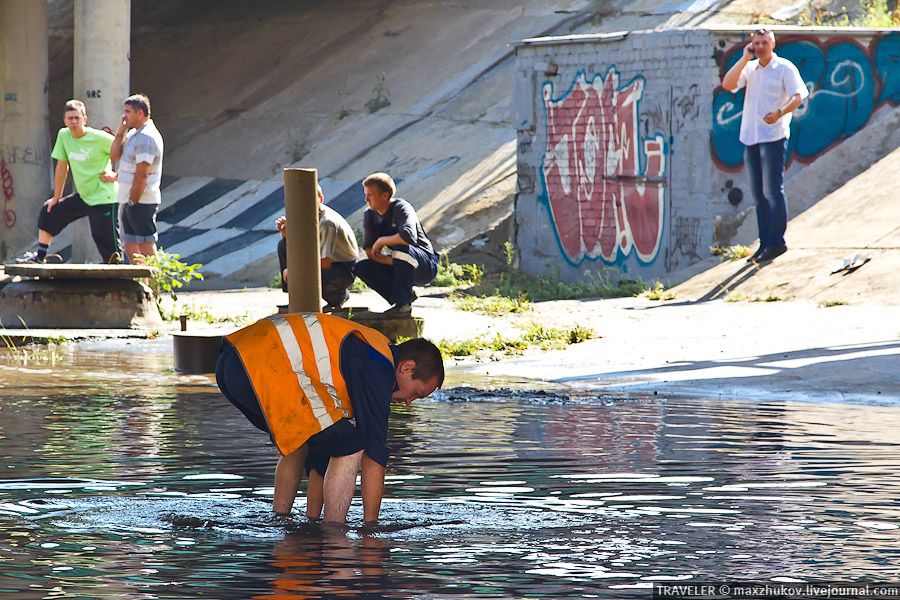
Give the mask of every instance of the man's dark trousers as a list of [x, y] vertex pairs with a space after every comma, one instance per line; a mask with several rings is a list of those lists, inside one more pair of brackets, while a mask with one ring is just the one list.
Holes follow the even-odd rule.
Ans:
[[787, 220], [787, 207], [784, 189], [784, 173], [787, 138], [776, 141], [752, 145], [745, 147], [745, 164], [749, 179], [751, 193], [756, 203], [760, 248], [778, 250], [786, 247], [784, 238]]
[[358, 261], [353, 273], [393, 305], [410, 305], [414, 298], [413, 285], [428, 285], [437, 275], [438, 255], [428, 253], [414, 246], [399, 245], [388, 248], [392, 251], [392, 264], [388, 265], [369, 259]]

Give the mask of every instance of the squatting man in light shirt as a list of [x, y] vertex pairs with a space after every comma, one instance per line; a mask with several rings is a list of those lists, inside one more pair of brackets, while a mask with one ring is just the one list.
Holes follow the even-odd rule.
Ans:
[[784, 238], [787, 220], [787, 206], [784, 191], [785, 154], [790, 133], [791, 114], [809, 94], [808, 90], [796, 66], [789, 61], [776, 55], [774, 33], [766, 29], [758, 29], [751, 37], [751, 42], [744, 47], [741, 58], [728, 71], [722, 79], [722, 87], [733, 93], [742, 87], [746, 89], [740, 128], [740, 140], [745, 146], [745, 164], [752, 194], [756, 203], [760, 245], [748, 262], [768, 262], [788, 250]]

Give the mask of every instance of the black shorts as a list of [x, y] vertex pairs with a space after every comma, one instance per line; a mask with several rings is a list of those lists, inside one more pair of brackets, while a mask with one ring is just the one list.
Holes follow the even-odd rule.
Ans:
[[[219, 387], [225, 397], [257, 428], [271, 435], [263, 413], [239, 355], [233, 345], [226, 341], [221, 346], [221, 351], [216, 367], [216, 379]], [[345, 418], [340, 420], [307, 440], [308, 453], [305, 466], [308, 473], [314, 470], [324, 477], [330, 457], [350, 455], [367, 448], [368, 440], [355, 426], [350, 420]]]
[[38, 229], [46, 232], [53, 236], [57, 236], [67, 226], [78, 219], [86, 216], [89, 220], [92, 237], [104, 263], [108, 263], [114, 254], [119, 253], [118, 219], [117, 208], [115, 204], [87, 205], [77, 192], [61, 198], [59, 202], [48, 211], [46, 206], [42, 206], [38, 218]]
[[156, 242], [158, 238], [156, 219], [156, 214], [159, 204], [121, 204], [121, 220], [123, 231], [122, 239], [126, 243], [141, 243]]
[[314, 470], [324, 477], [330, 457], [345, 456], [367, 449], [368, 440], [349, 419], [344, 418], [310, 438], [307, 442], [308, 450], [305, 466], [308, 474]]

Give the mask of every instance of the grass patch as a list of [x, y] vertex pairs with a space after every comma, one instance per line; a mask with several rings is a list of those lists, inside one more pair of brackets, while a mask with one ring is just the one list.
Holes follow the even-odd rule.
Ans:
[[444, 357], [455, 357], [474, 356], [486, 353], [518, 354], [526, 349], [534, 347], [545, 350], [558, 349], [593, 338], [595, 334], [592, 330], [579, 325], [561, 329], [534, 322], [522, 325], [523, 335], [515, 337], [505, 337], [499, 333], [495, 336], [480, 336], [472, 339], [458, 340], [440, 340], [436, 344]]
[[209, 307], [205, 305], [199, 305], [192, 304], [189, 306], [185, 304], [174, 303], [171, 307], [165, 309], [160, 307], [160, 314], [163, 320], [171, 322], [179, 319], [181, 315], [186, 315], [188, 321], [199, 322], [204, 322], [208, 324], [225, 323], [233, 323], [240, 326], [249, 324], [255, 321], [251, 316], [249, 310], [237, 315], [216, 315], [211, 312]]
[[716, 246], [710, 247], [710, 254], [714, 256], [720, 256], [723, 261], [732, 261], [747, 257], [751, 255], [749, 247], [744, 245], [733, 245], [728, 247]]
[[736, 289], [728, 293], [724, 299], [725, 302], [740, 302], [744, 301], [751, 302], [775, 302], [781, 301], [785, 300], [774, 292], [770, 291], [762, 296], [747, 296], [741, 291]]
[[748, 297], [741, 291], [736, 289], [731, 291], [725, 296], [724, 301], [727, 302], [736, 302], [749, 301]]
[[[5, 335], [0, 335], [0, 342], [8, 351], [6, 355], [14, 364], [27, 365], [33, 363], [53, 366], [61, 360], [62, 356], [58, 351], [59, 346], [71, 342], [68, 338], [62, 336], [46, 338], [47, 344], [39, 344], [33, 337], [30, 344], [24, 347], [16, 346], [12, 337]], [[23, 319], [19, 316], [18, 318], [24, 328], [29, 329]], [[4, 326], [0, 322], [0, 327]]]
[[456, 288], [466, 286], [471, 286], [480, 284], [484, 275], [483, 269], [475, 265], [467, 265], [454, 263], [450, 262], [447, 251], [441, 251], [439, 260], [437, 276], [429, 285], [441, 287], [451, 287]]
[[531, 301], [545, 301], [588, 298], [634, 297], [647, 290], [649, 286], [640, 280], [634, 281], [623, 279], [616, 283], [612, 283], [612, 275], [619, 272], [614, 269], [604, 269], [598, 274], [586, 269], [584, 278], [571, 282], [565, 282], [561, 280], [558, 269], [552, 269], [548, 275], [530, 275], [514, 269], [495, 275], [486, 275], [482, 283], [469, 289], [470, 294], [485, 296], [503, 296], [509, 298], [521, 298]]
[[476, 312], [480, 312], [488, 314], [498, 314], [521, 313], [532, 309], [531, 302], [524, 297], [512, 298], [497, 295], [491, 296], [474, 296], [457, 293], [452, 293], [448, 297], [454, 304], [457, 309], [465, 311]]
[[837, 299], [839, 300], [824, 300], [819, 302], [817, 306], [820, 308], [826, 308], [830, 307], [846, 305], [850, 305], [850, 302], [843, 300]]

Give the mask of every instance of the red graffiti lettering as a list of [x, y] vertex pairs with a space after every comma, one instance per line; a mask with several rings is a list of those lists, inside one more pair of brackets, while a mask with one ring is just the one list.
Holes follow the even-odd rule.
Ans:
[[552, 217], [562, 248], [569, 259], [577, 263], [586, 258], [601, 258], [607, 262], [614, 262], [620, 252], [627, 257], [633, 247], [641, 261], [649, 262], [657, 256], [661, 242], [664, 205], [664, 190], [660, 178], [666, 171], [664, 138], [660, 135], [643, 141], [643, 154], [646, 164], [642, 173], [638, 127], [638, 102], [642, 97], [644, 82], [638, 78], [619, 89], [619, 74], [611, 68], [605, 78], [596, 75], [589, 84], [583, 73], [578, 76], [571, 90], [563, 98], [552, 99], [552, 84], [545, 84], [543, 91], [544, 105], [547, 112], [547, 149], [542, 166]]
[[0, 181], [2, 181], [2, 186], [4, 202], [3, 209], [3, 217], [4, 225], [9, 229], [13, 228], [16, 224], [17, 218], [15, 211], [8, 207], [14, 195], [13, 178], [5, 163], [5, 160], [0, 159]]

